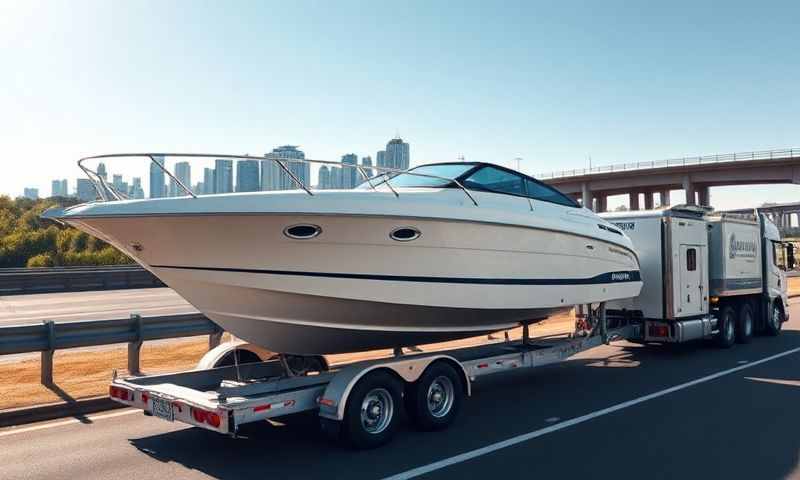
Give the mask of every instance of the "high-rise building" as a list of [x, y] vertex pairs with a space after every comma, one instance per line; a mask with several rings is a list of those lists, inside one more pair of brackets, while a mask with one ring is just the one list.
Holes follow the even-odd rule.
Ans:
[[405, 170], [409, 168], [410, 160], [409, 144], [404, 142], [401, 138], [397, 137], [388, 142], [386, 148], [386, 157], [385, 161], [387, 167], [401, 170]]
[[95, 200], [97, 195], [94, 187], [92, 183], [89, 179], [83, 178], [78, 178], [76, 184], [76, 194], [79, 200], [84, 201], [90, 201]]
[[[165, 188], [164, 171], [157, 165], [151, 162], [150, 166], [149, 177], [150, 183], [149, 187], [150, 191], [150, 198], [161, 198], [165, 196]], [[157, 163], [162, 166], [164, 165], [164, 156], [152, 156], [153, 160]]]
[[367, 175], [365, 179], [362, 174], [361, 177], [361, 181], [368, 179], [366, 178], [371, 178], [374, 174], [372, 169], [373, 163], [372, 165], [372, 160], [370, 156], [362, 157], [361, 163], [363, 172]]
[[205, 193], [205, 189], [204, 182], [200, 182], [196, 183], [193, 188], [193, 192], [197, 195], [201, 195]]
[[24, 197], [32, 200], [36, 200], [39, 198], [38, 189], [38, 188], [37, 188], [28, 187], [24, 188]]
[[376, 157], [376, 166], [379, 167], [385, 168], [387, 167], [386, 162], [386, 151], [382, 150], [377, 152]]
[[133, 177], [129, 195], [131, 198], [138, 199], [144, 199], [144, 192], [141, 183], [141, 177]]
[[358, 156], [352, 153], [341, 156], [341, 163], [345, 165], [352, 165], [352, 167], [342, 167], [341, 177], [342, 175], [342, 186], [339, 188], [349, 189], [354, 188], [358, 181], [358, 171], [355, 167], [358, 163]]
[[259, 161], [255, 160], [241, 160], [237, 162], [236, 175], [236, 192], [251, 192], [260, 190], [259, 165]]
[[127, 193], [127, 190], [122, 188], [123, 184], [123, 179], [122, 175], [116, 174], [115, 174], [111, 177], [113, 178], [112, 182], [112, 186], [119, 192], [125, 194]]
[[108, 178], [107, 171], [105, 164], [101, 161], [98, 165], [97, 170], [97, 175], [107, 181]]
[[342, 172], [342, 168], [338, 167], [331, 167], [330, 176], [330, 189], [343, 189]]
[[51, 197], [64, 197], [68, 196], [66, 189], [64, 187], [66, 180], [52, 180], [51, 185]]
[[216, 159], [215, 162], [215, 193], [229, 193], [233, 191], [233, 169], [232, 160]]
[[61, 182], [61, 188], [62, 196], [67, 197], [69, 196], [69, 190], [68, 183], [67, 179], [62, 179]]
[[211, 194], [215, 193], [215, 182], [214, 169], [210, 168], [204, 168], [204, 175], [203, 186], [204, 188], [202, 193], [207, 194]]
[[317, 189], [327, 189], [331, 188], [330, 183], [330, 168], [326, 165], [322, 165], [318, 172], [318, 184]]
[[[265, 154], [265, 158], [272, 159], [285, 159], [284, 163], [289, 170], [306, 186], [310, 185], [310, 165], [305, 162], [292, 162], [291, 159], [305, 159], [305, 154], [295, 146], [289, 145], [284, 145], [276, 148], [270, 153]], [[261, 162], [261, 190], [282, 190], [300, 188], [277, 163], [275, 160], [265, 160]]]
[[[191, 188], [191, 167], [189, 162], [184, 161], [175, 163], [175, 176], [182, 184], [188, 188]], [[180, 186], [176, 180], [170, 177], [169, 190], [169, 197], [185, 196], [188, 195]]]

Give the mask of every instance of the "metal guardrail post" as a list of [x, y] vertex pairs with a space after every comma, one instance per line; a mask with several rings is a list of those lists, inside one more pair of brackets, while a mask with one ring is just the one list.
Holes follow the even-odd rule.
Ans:
[[53, 363], [55, 348], [55, 328], [53, 320], [48, 320], [44, 322], [47, 335], [47, 341], [48, 349], [41, 352], [41, 384], [47, 386], [54, 385], [53, 374]]
[[131, 375], [141, 375], [140, 364], [140, 354], [143, 341], [143, 322], [140, 314], [131, 314], [131, 320], [135, 321], [136, 335], [136, 339], [128, 344], [128, 370]]
[[209, 335], [209, 350], [210, 350], [220, 345], [224, 331], [217, 326], [214, 332]]

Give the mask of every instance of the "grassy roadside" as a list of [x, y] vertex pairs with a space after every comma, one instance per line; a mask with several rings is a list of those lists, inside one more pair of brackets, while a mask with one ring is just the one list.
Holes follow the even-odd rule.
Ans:
[[[106, 349], [99, 351], [82, 351], [78, 352], [60, 351], [55, 354], [54, 376], [58, 389], [52, 390], [40, 384], [40, 365], [38, 357], [0, 365], [0, 409], [27, 406], [61, 401], [69, 398], [80, 399], [105, 394], [114, 368], [124, 375], [127, 364], [127, 349], [122, 345], [117, 348]], [[192, 369], [207, 350], [207, 336], [165, 343], [145, 343], [142, 350], [142, 370], [149, 374]], [[567, 316], [551, 319], [533, 327], [533, 335], [561, 333], [571, 330], [572, 322]], [[390, 349], [377, 351], [328, 356], [328, 361], [333, 364], [391, 355]], [[489, 341], [486, 336], [466, 339], [421, 347], [426, 351], [476, 345]], [[789, 278], [789, 295], [800, 295], [800, 277]], [[522, 330], [516, 329], [509, 332], [512, 338], [519, 338]], [[497, 339], [502, 338], [502, 334], [496, 334]]]

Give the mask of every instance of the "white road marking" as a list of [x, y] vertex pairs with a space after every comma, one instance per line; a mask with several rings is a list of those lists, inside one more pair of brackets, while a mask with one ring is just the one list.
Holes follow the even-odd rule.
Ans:
[[627, 401], [547, 427], [524, 434], [451, 457], [387, 477], [383, 480], [405, 480], [414, 478], [503, 449], [561, 430], [655, 399], [699, 384], [703, 383], [789, 355], [800, 352], [800, 347], [793, 349], [742, 365], [728, 369], [693, 380], [650, 394]]
[[[70, 419], [56, 422], [37, 425], [29, 427], [16, 428], [6, 431], [0, 431], [0, 438], [13, 435], [34, 431], [49, 429], [83, 422], [77, 419]], [[136, 408], [131, 410], [126, 410], [105, 414], [87, 416], [92, 421], [129, 415], [142, 412]]]

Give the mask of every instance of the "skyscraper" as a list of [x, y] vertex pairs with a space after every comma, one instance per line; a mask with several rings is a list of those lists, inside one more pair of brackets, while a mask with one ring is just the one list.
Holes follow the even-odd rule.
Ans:
[[52, 180], [51, 185], [51, 197], [63, 197], [67, 196], [66, 192], [63, 190], [62, 185], [63, 185], [62, 180]]
[[358, 176], [358, 171], [355, 167], [358, 162], [358, 155], [351, 153], [342, 156], [341, 163], [347, 165], [353, 165], [353, 167], [342, 167], [341, 175], [342, 177], [342, 184], [340, 188], [349, 189], [356, 187]]
[[251, 192], [260, 190], [259, 165], [259, 161], [255, 160], [241, 160], [237, 162], [236, 175], [236, 192]]
[[318, 175], [318, 183], [317, 188], [322, 189], [327, 189], [331, 188], [330, 183], [330, 168], [326, 165], [322, 165], [319, 170]]
[[132, 177], [132, 185], [130, 191], [130, 197], [136, 199], [144, 199], [144, 192], [141, 183], [141, 177]]
[[401, 170], [405, 170], [409, 168], [410, 160], [409, 144], [404, 142], [401, 138], [397, 137], [388, 142], [386, 148], [386, 157], [385, 161], [387, 167]]
[[79, 200], [84, 201], [91, 201], [96, 199], [96, 192], [90, 180], [85, 178], [78, 178], [76, 184], [76, 194]]
[[[184, 161], [175, 163], [175, 176], [182, 184], [188, 188], [191, 188], [191, 167], [189, 162]], [[169, 197], [184, 196], [188, 195], [174, 179], [170, 178], [169, 193]]]
[[233, 171], [232, 160], [216, 159], [215, 164], [214, 176], [215, 178], [215, 193], [229, 193], [233, 191]]
[[373, 163], [372, 165], [372, 160], [370, 156], [362, 157], [362, 168], [365, 174], [366, 174], [366, 178], [362, 178], [361, 181], [363, 181], [367, 178], [371, 178], [374, 174], [372, 169]]
[[97, 175], [107, 181], [108, 177], [106, 168], [105, 163], [101, 162], [98, 164], [97, 171]]
[[207, 194], [211, 194], [215, 193], [215, 182], [214, 169], [210, 168], [204, 168], [204, 182], [203, 180], [204, 191], [201, 193]]
[[343, 188], [342, 181], [342, 168], [338, 167], [331, 167], [330, 172], [330, 189], [339, 189]]
[[24, 189], [24, 197], [32, 200], [36, 200], [39, 198], [38, 189], [39, 188], [35, 188], [27, 187], [25, 188]]
[[376, 157], [376, 166], [379, 167], [387, 167], [386, 162], [386, 151], [382, 150], [377, 152]]
[[[305, 159], [305, 154], [295, 146], [289, 145], [284, 145], [276, 148], [270, 153], [265, 154], [265, 158], [278, 159], [283, 159], [288, 160], [283, 162], [292, 173], [302, 182], [307, 186], [309, 185], [310, 175], [310, 164], [303, 162], [292, 162], [291, 159]], [[294, 189], [299, 187], [281, 168], [275, 160], [265, 160], [261, 162], [261, 190], [277, 190]]]
[[[164, 171], [151, 161], [149, 178], [150, 183], [149, 187], [150, 191], [150, 198], [161, 198], [165, 196]], [[164, 156], [153, 156], [154, 161], [163, 166], [164, 164]]]
[[69, 196], [69, 190], [68, 183], [67, 179], [62, 179], [61, 182], [61, 190], [62, 196], [67, 197]]

